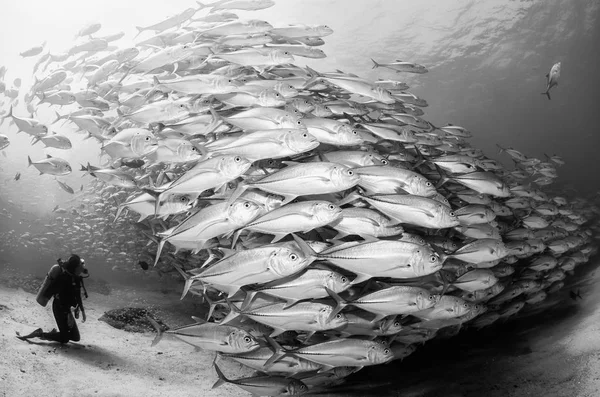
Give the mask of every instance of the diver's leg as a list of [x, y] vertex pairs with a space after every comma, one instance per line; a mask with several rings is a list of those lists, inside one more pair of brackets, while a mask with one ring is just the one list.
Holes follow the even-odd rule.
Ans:
[[69, 340], [77, 342], [80, 341], [80, 334], [78, 328], [78, 327], [71, 311], [70, 310], [68, 315], [69, 323], [69, 327], [70, 325], [69, 332]]
[[27, 339], [40, 337], [43, 335], [43, 331], [40, 327], [29, 334], [27, 335], [20, 335], [20, 333], [18, 332], [16, 332], [18, 338], [22, 340], [26, 340]]
[[69, 316], [71, 313], [69, 308], [66, 308], [61, 305], [60, 301], [55, 298], [53, 302], [53, 312], [59, 331], [57, 332], [44, 333], [43, 338], [56, 341], [62, 343], [68, 343], [69, 339]]

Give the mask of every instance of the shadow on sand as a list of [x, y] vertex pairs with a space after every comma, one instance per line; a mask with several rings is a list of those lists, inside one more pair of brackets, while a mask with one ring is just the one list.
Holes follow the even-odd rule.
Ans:
[[116, 352], [107, 350], [97, 345], [87, 345], [71, 342], [65, 344], [58, 343], [60, 342], [27, 339], [23, 341], [33, 345], [42, 346], [48, 348], [48, 352], [62, 355], [102, 369], [108, 369], [115, 366], [119, 367], [130, 366], [134, 364], [128, 360], [121, 358]]

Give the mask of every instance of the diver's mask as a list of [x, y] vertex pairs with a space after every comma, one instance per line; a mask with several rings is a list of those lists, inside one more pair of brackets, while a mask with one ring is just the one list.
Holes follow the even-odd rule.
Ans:
[[85, 266], [85, 260], [82, 258], [81, 257], [82, 276], [89, 277], [89, 273], [87, 268]]

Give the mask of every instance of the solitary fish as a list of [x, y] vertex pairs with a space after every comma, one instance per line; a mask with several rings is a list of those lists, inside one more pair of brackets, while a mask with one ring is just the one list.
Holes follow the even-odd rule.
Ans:
[[561, 62], [557, 62], [559, 63], [554, 64], [551, 69], [549, 73], [550, 74], [546, 74], [547, 83], [547, 87], [545, 92], [540, 94], [547, 96], [549, 100], [551, 99], [550, 94], [550, 89], [553, 87], [558, 85], [558, 81], [560, 77], [561, 67]]
[[74, 194], [74, 190], [68, 185], [67, 184], [62, 182], [57, 179], [56, 180], [57, 182], [62, 189], [68, 193], [73, 194]]

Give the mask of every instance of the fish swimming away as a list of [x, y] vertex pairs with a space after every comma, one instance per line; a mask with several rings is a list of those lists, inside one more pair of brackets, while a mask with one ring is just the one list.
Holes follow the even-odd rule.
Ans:
[[549, 100], [551, 99], [550, 94], [550, 89], [558, 85], [558, 82], [560, 78], [561, 70], [561, 62], [557, 62], [557, 63], [553, 65], [550, 71], [546, 76], [547, 84], [546, 91], [540, 94], [547, 96]]

